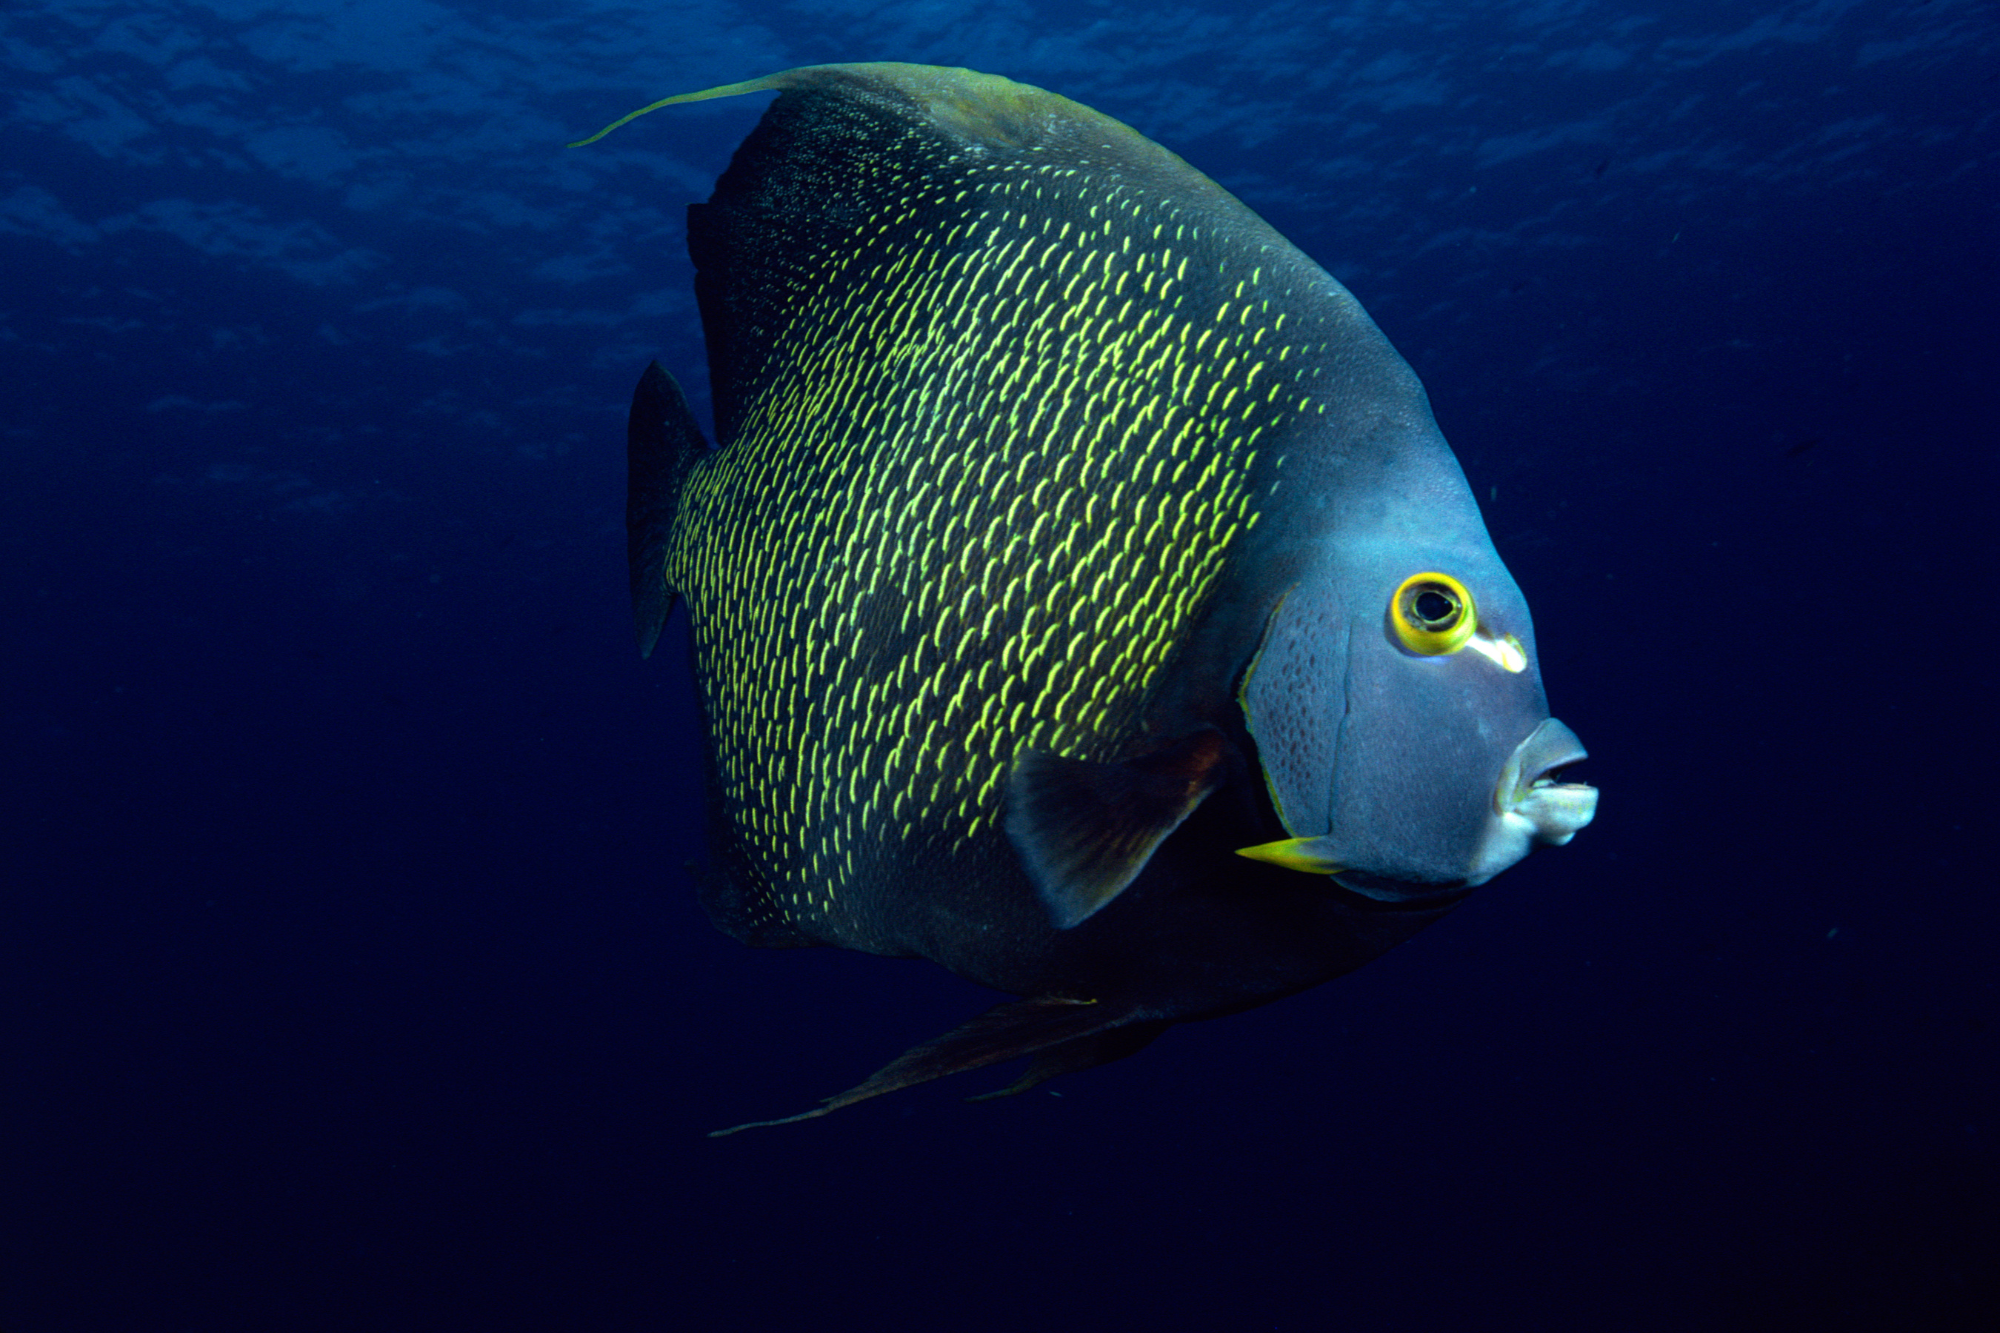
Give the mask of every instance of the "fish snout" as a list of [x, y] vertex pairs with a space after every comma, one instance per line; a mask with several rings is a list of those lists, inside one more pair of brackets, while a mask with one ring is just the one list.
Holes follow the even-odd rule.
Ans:
[[1522, 859], [1536, 845], [1564, 845], [1595, 816], [1598, 790], [1586, 784], [1561, 781], [1561, 769], [1588, 757], [1580, 741], [1566, 725], [1552, 718], [1544, 720], [1514, 751], [1503, 768], [1494, 792], [1492, 815], [1467, 884], [1479, 885]]

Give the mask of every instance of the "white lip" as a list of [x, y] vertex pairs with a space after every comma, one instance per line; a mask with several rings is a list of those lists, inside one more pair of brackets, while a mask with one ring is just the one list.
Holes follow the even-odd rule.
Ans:
[[1536, 845], [1563, 845], [1590, 822], [1595, 814], [1598, 790], [1586, 784], [1556, 781], [1552, 774], [1563, 766], [1587, 757], [1580, 741], [1568, 727], [1553, 718], [1545, 720], [1509, 757], [1494, 791], [1493, 813], [1467, 883], [1478, 886], [1522, 859]]

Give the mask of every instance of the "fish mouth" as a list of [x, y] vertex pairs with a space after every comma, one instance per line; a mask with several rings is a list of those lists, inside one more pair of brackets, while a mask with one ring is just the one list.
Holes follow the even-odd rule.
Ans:
[[1492, 814], [1467, 883], [1478, 886], [1523, 858], [1535, 845], [1557, 846], [1565, 844], [1594, 818], [1598, 796], [1596, 787], [1563, 780], [1563, 769], [1588, 757], [1580, 741], [1566, 725], [1552, 718], [1544, 720], [1511, 754], [1495, 787]]
[[1239, 850], [1237, 854], [1304, 872], [1329, 876], [1335, 885], [1357, 897], [1408, 909], [1447, 905], [1523, 859], [1537, 845], [1564, 845], [1594, 818], [1599, 792], [1588, 784], [1564, 781], [1563, 769], [1588, 757], [1580, 741], [1566, 725], [1552, 718], [1544, 720], [1508, 757], [1493, 791], [1491, 806], [1463, 878], [1414, 881], [1348, 866], [1336, 850], [1333, 834], [1292, 838]]

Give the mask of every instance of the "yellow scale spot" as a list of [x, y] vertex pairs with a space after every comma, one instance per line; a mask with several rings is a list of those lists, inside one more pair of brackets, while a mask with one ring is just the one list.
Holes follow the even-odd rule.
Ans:
[[[1023, 749], [1109, 757], [1137, 724], [1146, 692], [1221, 569], [1232, 539], [1256, 524], [1249, 474], [1278, 399], [1252, 393], [1266, 364], [1244, 354], [1271, 334], [1281, 364], [1292, 349], [1276, 337], [1286, 317], [1245, 295], [1263, 272], [1208, 290], [1187, 283], [1203, 237], [1159, 202], [1119, 188], [1087, 204], [1075, 188], [996, 179], [999, 168], [961, 166], [963, 189], [904, 195], [890, 218], [824, 260], [786, 313], [773, 353], [785, 370], [750, 408], [730, 447], [704, 459], [685, 495], [668, 571], [692, 609], [721, 778], [755, 876], [793, 916], [836, 912], [843, 891], [898, 838], [949, 848], [996, 831], [1006, 774]], [[1008, 211], [999, 199], [1075, 199], [1088, 225], [1048, 210]]]

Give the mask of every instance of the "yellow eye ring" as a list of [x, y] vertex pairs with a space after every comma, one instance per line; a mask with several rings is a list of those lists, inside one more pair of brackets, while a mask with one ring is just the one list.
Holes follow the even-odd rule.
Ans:
[[1475, 603], [1468, 589], [1456, 579], [1440, 572], [1422, 572], [1411, 576], [1397, 587], [1390, 604], [1390, 620], [1400, 642], [1411, 652], [1425, 656], [1447, 655], [1459, 651], [1472, 637], [1478, 626]]

